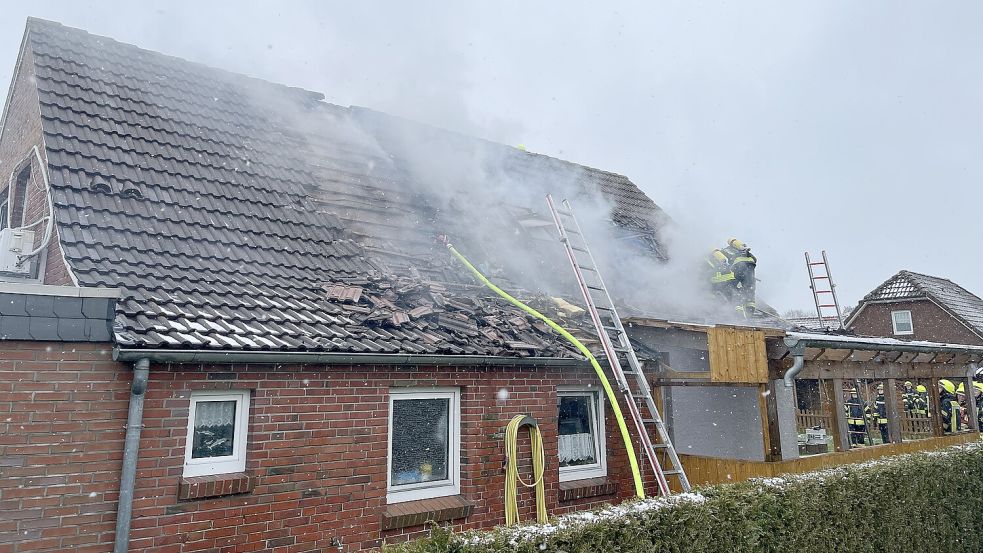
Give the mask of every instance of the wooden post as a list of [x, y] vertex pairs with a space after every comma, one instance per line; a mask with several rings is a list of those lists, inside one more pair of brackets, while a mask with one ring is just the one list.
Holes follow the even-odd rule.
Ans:
[[888, 434], [891, 443], [900, 443], [902, 440], [900, 418], [898, 407], [898, 397], [896, 379], [890, 378], [885, 381], [885, 392], [886, 414], [888, 421]]
[[768, 386], [764, 384], [757, 385], [758, 395], [759, 414], [761, 419], [761, 427], [763, 439], [763, 450], [765, 461], [774, 461], [772, 440], [771, 436], [769, 414], [767, 396]]
[[929, 380], [930, 386], [928, 389], [928, 394], [931, 407], [931, 426], [934, 437], [943, 437], [942, 417], [940, 400], [939, 395], [939, 379], [934, 376]]
[[975, 397], [976, 391], [973, 378], [971, 376], [967, 376], [964, 380], [964, 392], [965, 390], [968, 430], [979, 432], [977, 412], [980, 406], [976, 405]]
[[843, 387], [843, 379], [839, 378], [835, 378], [831, 380], [825, 380], [822, 382], [831, 384], [829, 394], [832, 400], [831, 425], [834, 437], [834, 447], [836, 451], [849, 451], [851, 442], [846, 418], [844, 410]]
[[[766, 412], [768, 420], [767, 427], [769, 435], [770, 452], [766, 450], [766, 461], [780, 461], [785, 458], [782, 451], [781, 432], [781, 423], [778, 408], [778, 403], [776, 385], [776, 381], [772, 380], [766, 387], [768, 394], [764, 396], [766, 407]], [[796, 421], [794, 417], [790, 422], [792, 425], [796, 425]], [[779, 384], [784, 386], [784, 383]]]

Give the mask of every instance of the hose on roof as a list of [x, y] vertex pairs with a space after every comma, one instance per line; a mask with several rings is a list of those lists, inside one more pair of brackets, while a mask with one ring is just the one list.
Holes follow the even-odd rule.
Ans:
[[451, 253], [472, 272], [475, 277], [487, 287], [510, 303], [545, 323], [569, 342], [586, 357], [597, 374], [611, 407], [619, 428], [628, 456], [636, 494], [640, 499], [645, 497], [641, 474], [630, 435], [617, 399], [602, 368], [594, 356], [586, 346], [565, 329], [549, 318], [510, 295], [492, 283], [460, 253], [453, 246], [450, 242], [446, 242], [446, 246]]

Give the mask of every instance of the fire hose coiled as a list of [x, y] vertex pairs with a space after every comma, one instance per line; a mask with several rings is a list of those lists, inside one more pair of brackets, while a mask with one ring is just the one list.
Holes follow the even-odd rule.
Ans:
[[[519, 521], [518, 500], [518, 484], [531, 488], [535, 487], [537, 519], [538, 523], [546, 523], [548, 519], [545, 497], [544, 481], [545, 461], [545, 456], [540, 429], [535, 420], [526, 415], [517, 415], [507, 424], [505, 436], [506, 464], [505, 495], [505, 514], [506, 526], [514, 525]], [[518, 474], [518, 448], [517, 444], [519, 428], [528, 424], [530, 439], [534, 481], [530, 483], [525, 482]]]

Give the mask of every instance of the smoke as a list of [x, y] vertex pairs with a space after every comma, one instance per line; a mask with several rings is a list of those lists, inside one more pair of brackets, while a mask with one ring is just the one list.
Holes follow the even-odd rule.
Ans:
[[[433, 238], [444, 233], [486, 274], [507, 288], [563, 297], [572, 303], [583, 304], [547, 207], [546, 195], [551, 193], [557, 202], [568, 198], [610, 292], [618, 304], [628, 307], [621, 314], [694, 322], [737, 322], [732, 306], [723, 305], [708, 291], [705, 254], [725, 241], [725, 236], [710, 236], [712, 230], [703, 225], [676, 222], [654, 208], [638, 229], [614, 223], [625, 215], [625, 201], [600, 192], [619, 177], [560, 160], [364, 108], [342, 108], [297, 90], [253, 81], [245, 89], [250, 106], [296, 143], [297, 162], [310, 167], [320, 187], [311, 194], [320, 199], [316, 209], [333, 213], [348, 222], [361, 242], [393, 270], [457, 270], [462, 281], [468, 278]], [[398, 251], [413, 260], [405, 264], [384, 257]], [[651, 231], [657, 235], [657, 246], [649, 241]]]

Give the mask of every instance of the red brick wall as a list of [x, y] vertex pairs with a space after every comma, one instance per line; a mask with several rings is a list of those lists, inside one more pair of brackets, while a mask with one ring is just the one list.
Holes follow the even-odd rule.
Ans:
[[130, 372], [110, 360], [110, 345], [66, 344], [3, 341], [0, 346], [0, 552], [25, 551], [109, 551], [113, 537], [124, 431], [128, 405]]
[[[962, 324], [930, 300], [920, 300], [888, 303], [875, 303], [867, 304], [851, 325], [851, 329], [861, 335], [880, 336], [951, 343], [983, 345], [983, 340], [974, 334]], [[907, 310], [911, 312], [914, 335], [894, 335], [891, 311]]]
[[[448, 368], [212, 366], [153, 366], [146, 399], [131, 539], [132, 550], [158, 552], [185, 551], [335, 551], [330, 542], [339, 538], [349, 552], [424, 534], [422, 527], [381, 532], [381, 518], [385, 507], [388, 404], [388, 387], [405, 385], [461, 387], [462, 496], [474, 504], [473, 514], [456, 525], [468, 528], [487, 527], [503, 523], [503, 430], [511, 416], [528, 412], [541, 422], [547, 457], [546, 489], [549, 512], [554, 514], [616, 499], [610, 495], [558, 504], [556, 386], [597, 384], [592, 372], [553, 368]], [[130, 377], [130, 368], [112, 362], [107, 347], [5, 342], [0, 361], [0, 512], [13, 513], [0, 521], [0, 536], [16, 535], [16, 546], [0, 537], [0, 551], [110, 551], [112, 542]], [[247, 473], [254, 478], [252, 492], [199, 500], [179, 500], [190, 391], [201, 389], [251, 389]], [[607, 409], [608, 473], [623, 498], [632, 492], [620, 437]], [[521, 494], [522, 520], [535, 518], [532, 490]], [[496, 399], [502, 387], [510, 392], [506, 401]]]
[[[38, 96], [33, 77], [34, 71], [33, 56], [30, 51], [26, 51], [13, 90], [0, 143], [0, 194], [6, 194], [10, 175], [32, 152], [35, 145], [39, 146], [41, 154], [45, 155], [42, 138], [40, 111]], [[46, 267], [43, 283], [57, 285], [73, 285], [63, 258], [57, 236], [57, 230], [53, 229], [54, 233], [46, 254]], [[48, 213], [47, 198], [46, 192], [32, 184], [28, 186], [27, 209], [24, 224], [33, 223]], [[35, 247], [42, 243], [44, 232], [44, 224], [34, 228], [35, 234]], [[42, 182], [37, 161], [33, 161], [33, 177], [38, 183]]]

